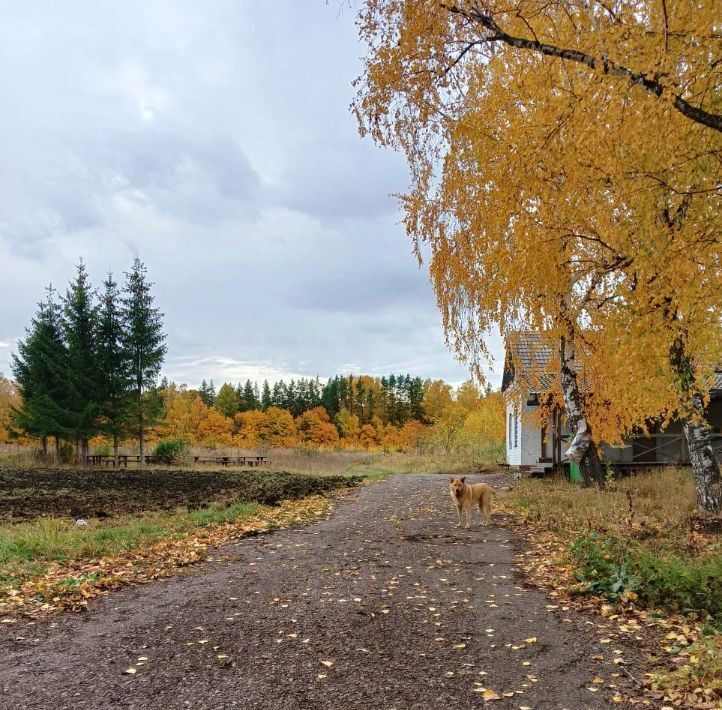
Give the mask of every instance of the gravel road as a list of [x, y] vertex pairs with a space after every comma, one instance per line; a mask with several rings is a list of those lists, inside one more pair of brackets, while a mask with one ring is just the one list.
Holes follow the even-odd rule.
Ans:
[[[246, 539], [218, 550], [213, 560], [183, 575], [118, 592], [92, 603], [87, 613], [57, 617], [32, 624], [21, 622], [0, 627], [0, 707], [9, 709], [162, 708], [215, 708], [331, 710], [373, 709], [566, 708], [576, 710], [608, 706], [610, 696], [625, 690], [624, 677], [614, 678], [614, 650], [626, 653], [620, 645], [602, 645], [593, 620], [556, 607], [545, 593], [525, 586], [515, 563], [521, 543], [497, 515], [489, 528], [455, 529], [446, 476], [399, 475], [344, 496], [329, 521]], [[493, 485], [502, 485], [500, 476], [482, 477]], [[484, 690], [499, 696], [498, 700], [484, 700]]]

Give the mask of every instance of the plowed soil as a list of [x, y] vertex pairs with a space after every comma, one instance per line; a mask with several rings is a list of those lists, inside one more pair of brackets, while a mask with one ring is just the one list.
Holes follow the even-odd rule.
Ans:
[[219, 471], [165, 470], [153, 469], [144, 471], [72, 469], [0, 469], [0, 520], [18, 521], [29, 520], [44, 515], [78, 518], [105, 517], [156, 510], [174, 510], [180, 507], [195, 509], [213, 502], [253, 501], [272, 505], [283, 499], [294, 499], [359, 483], [360, 479], [338, 476], [307, 476], [258, 470], [238, 472]]

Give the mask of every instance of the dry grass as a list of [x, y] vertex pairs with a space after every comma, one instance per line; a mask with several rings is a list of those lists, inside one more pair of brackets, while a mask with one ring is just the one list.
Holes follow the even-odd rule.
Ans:
[[[398, 473], [440, 473], [477, 470], [481, 467], [496, 467], [496, 449], [490, 450], [488, 460], [480, 462], [476, 459], [462, 453], [379, 452], [365, 451], [325, 450], [305, 447], [244, 449], [233, 447], [210, 449], [192, 447], [188, 452], [187, 460], [191, 462], [193, 456], [209, 457], [222, 456], [266, 456], [273, 462], [265, 470], [318, 475], [362, 475], [374, 479]], [[13, 447], [5, 452], [0, 449], [0, 466], [13, 467], [33, 467], [41, 464], [35, 450], [29, 447]], [[173, 466], [207, 471], [210, 465], [186, 463]], [[242, 467], [229, 466], [229, 470], [241, 470]], [[135, 453], [129, 448], [120, 453]], [[53, 463], [53, 467], [65, 467], [61, 464]]]
[[636, 537], [679, 548], [685, 545], [685, 537], [695, 510], [695, 488], [690, 470], [669, 467], [612, 482], [605, 490], [587, 489], [571, 484], [560, 476], [546, 479], [522, 479], [507, 502], [510, 508], [530, 519], [543, 522], [545, 526], [567, 538], [593, 532], [612, 535], [621, 538]]

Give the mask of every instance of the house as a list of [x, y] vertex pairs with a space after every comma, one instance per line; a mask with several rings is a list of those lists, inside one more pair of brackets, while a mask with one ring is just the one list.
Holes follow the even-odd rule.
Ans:
[[[565, 461], [563, 454], [570, 436], [570, 429], [560, 408], [551, 408], [544, 420], [537, 414], [552, 386], [550, 361], [557, 356], [557, 352], [544, 343], [538, 332], [522, 330], [507, 341], [502, 390], [506, 403], [506, 460], [509, 465], [524, 470], [542, 470], [557, 467]], [[663, 430], [651, 431], [649, 436], [629, 438], [620, 445], [613, 446], [602, 444], [601, 455], [604, 460], [619, 467], [656, 465], [677, 463], [689, 464], [689, 453], [680, 422], [675, 422]], [[718, 456], [722, 459], [722, 372], [717, 372], [711, 388], [707, 419], [714, 432], [714, 443]]]

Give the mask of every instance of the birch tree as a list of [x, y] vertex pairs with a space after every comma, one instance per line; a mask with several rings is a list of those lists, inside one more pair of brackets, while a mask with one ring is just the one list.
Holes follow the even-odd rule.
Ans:
[[[494, 321], [508, 334], [524, 322], [542, 330], [549, 341], [558, 343], [563, 400], [575, 435], [569, 454], [580, 461], [586, 480], [601, 481], [594, 441], [615, 439], [659, 412], [678, 414], [700, 424], [700, 395], [719, 341], [720, 132], [719, 128], [720, 42], [713, 3], [606, 3], [458, 2], [367, 0], [359, 28], [370, 49], [354, 106], [363, 132], [406, 153], [412, 178], [411, 190], [403, 198], [407, 228], [420, 253], [428, 246], [431, 274], [449, 340], [476, 369], [487, 355], [484, 336]], [[613, 336], [632, 346], [624, 353], [634, 376], [614, 381], [609, 372], [624, 373]], [[630, 390], [645, 397], [612, 399], [628, 379]], [[683, 378], [674, 353], [681, 347], [689, 367]], [[700, 507], [714, 509], [718, 495], [699, 497]], [[712, 458], [709, 485], [720, 487]], [[629, 324], [655, 323], [649, 334]], [[657, 384], [662, 394], [645, 391], [645, 382]], [[580, 391], [580, 375], [593, 397]], [[699, 488], [703, 477], [693, 455]], [[659, 356], [651, 366], [647, 351]]]

